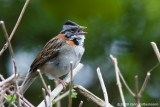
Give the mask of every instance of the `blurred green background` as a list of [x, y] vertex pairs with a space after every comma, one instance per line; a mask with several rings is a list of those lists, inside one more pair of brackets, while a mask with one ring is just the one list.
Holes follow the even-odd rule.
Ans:
[[[81, 25], [89, 27], [85, 31], [89, 33], [86, 35], [85, 46], [86, 50], [81, 62], [85, 65], [79, 74], [75, 78], [74, 84], [80, 84], [101, 98], [104, 99], [102, 91], [96, 71], [96, 67], [100, 67], [108, 93], [110, 103], [115, 106], [121, 102], [120, 96], [116, 82], [113, 64], [109, 57], [110, 53], [117, 57], [120, 70], [132, 90], [134, 91], [134, 76], [139, 75], [139, 88], [141, 87], [147, 72], [149, 70], [158, 63], [157, 59], [149, 42], [154, 41], [159, 47], [160, 41], [160, 1], [158, 0], [82, 0], [78, 1], [74, 0], [31, 0], [27, 8], [20, 24], [12, 40], [12, 43], [15, 55], [18, 72], [20, 72], [24, 78], [24, 76], [35, 57], [45, 44], [49, 40], [60, 32], [63, 24], [66, 20], [71, 20]], [[15, 24], [25, 2], [25, 0], [0, 0], [0, 19], [5, 22], [7, 29], [10, 34]], [[160, 106], [160, 68], [159, 66], [151, 73], [151, 77], [140, 100], [141, 103], [158, 103]], [[35, 105], [37, 105], [43, 98], [41, 90], [43, 86], [41, 82], [38, 78], [28, 90], [25, 95], [27, 99]], [[12, 74], [12, 62], [8, 49], [0, 58], [0, 73], [4, 75], [5, 78]], [[77, 107], [82, 99], [84, 102], [83, 107], [95, 107], [97, 106], [82, 96], [78, 94], [77, 98], [73, 100], [73, 107]], [[129, 103], [135, 103], [134, 98], [129, 93], [124, 86], [122, 86], [126, 102]], [[0, 28], [0, 48], [2, 48], [5, 42], [5, 38]], [[44, 76], [47, 83], [51, 85], [52, 89], [54, 88], [54, 82], [48, 79]], [[62, 100], [62, 107], [65, 107], [68, 103], [68, 99], [66, 98]]]

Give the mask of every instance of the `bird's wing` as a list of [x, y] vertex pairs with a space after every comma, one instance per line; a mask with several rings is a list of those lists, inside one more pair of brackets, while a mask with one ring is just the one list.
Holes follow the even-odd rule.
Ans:
[[30, 68], [30, 72], [35, 70], [39, 67], [43, 65], [45, 63], [51, 59], [52, 59], [58, 56], [59, 52], [59, 51], [63, 45], [64, 45], [66, 41], [64, 39], [60, 38], [57, 36], [53, 38], [44, 46], [44, 47], [36, 57], [32, 64], [31, 64]]

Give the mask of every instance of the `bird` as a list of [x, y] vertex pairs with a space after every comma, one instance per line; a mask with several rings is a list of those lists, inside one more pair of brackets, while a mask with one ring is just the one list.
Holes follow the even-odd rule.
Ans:
[[67, 84], [67, 83], [59, 78], [60, 77], [69, 73], [70, 71], [70, 61], [74, 62], [73, 63], [72, 67], [75, 68], [80, 62], [85, 50], [84, 45], [85, 36], [87, 32], [82, 31], [88, 27], [78, 25], [78, 24], [72, 21], [68, 20], [63, 24], [63, 25], [62, 29], [58, 35], [54, 37], [46, 43], [42, 50], [40, 51], [32, 63], [28, 71], [28, 73], [23, 82], [22, 83], [20, 91], [24, 94], [29, 87], [32, 83], [38, 76], [39, 74], [37, 70], [40, 70], [41, 73], [47, 75], [49, 79], [54, 79], [58, 81], [62, 84], [64, 89], [66, 88]]

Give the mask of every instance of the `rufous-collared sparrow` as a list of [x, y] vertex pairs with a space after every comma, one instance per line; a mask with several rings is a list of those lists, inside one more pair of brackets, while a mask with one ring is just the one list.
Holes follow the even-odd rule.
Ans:
[[36, 57], [32, 64], [31, 65], [27, 76], [22, 84], [21, 92], [24, 93], [36, 78], [38, 75], [37, 69], [40, 69], [41, 73], [43, 73], [47, 75], [49, 77], [58, 80], [63, 86], [65, 88], [67, 84], [62, 80], [61, 80], [58, 78], [70, 72], [70, 61], [73, 61], [73, 69], [77, 66], [80, 61], [82, 56], [84, 52], [84, 46], [83, 48], [85, 36], [86, 32], [81, 31], [86, 28], [77, 24], [74, 22], [70, 21], [66, 21], [64, 24], [62, 29], [60, 33], [55, 37], [50, 40], [43, 48]]

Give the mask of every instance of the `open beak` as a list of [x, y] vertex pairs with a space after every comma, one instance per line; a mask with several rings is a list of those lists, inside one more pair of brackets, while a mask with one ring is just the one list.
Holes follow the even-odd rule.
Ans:
[[84, 35], [88, 32], [83, 32], [82, 30], [87, 28], [88, 27], [81, 26], [80, 27], [77, 33], [79, 34], [77, 35]]

